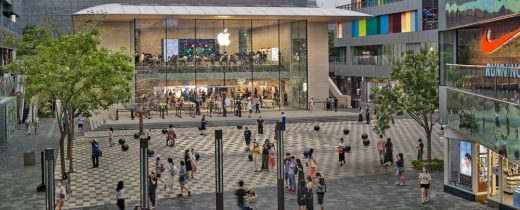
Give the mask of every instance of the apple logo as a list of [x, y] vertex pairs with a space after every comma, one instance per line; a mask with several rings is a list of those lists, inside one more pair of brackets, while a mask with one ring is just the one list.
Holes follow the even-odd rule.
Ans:
[[227, 29], [225, 29], [223, 33], [219, 33], [217, 37], [217, 40], [220, 46], [221, 45], [228, 46], [230, 43], [231, 42], [229, 38], [230, 36], [230, 35], [227, 31]]

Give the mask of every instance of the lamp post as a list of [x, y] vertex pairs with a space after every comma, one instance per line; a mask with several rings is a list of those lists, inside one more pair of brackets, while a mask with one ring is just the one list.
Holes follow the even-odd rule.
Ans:
[[284, 210], [284, 172], [283, 168], [284, 150], [283, 131], [282, 122], [278, 121], [276, 124], [277, 140], [277, 152], [278, 150], [277, 157], [277, 186], [278, 210]]
[[55, 176], [55, 172], [54, 170], [55, 166], [54, 153], [54, 149], [52, 148], [46, 148], [44, 153], [45, 159], [45, 165], [44, 169], [45, 173], [46, 197], [46, 209], [49, 210], [54, 210], [55, 208], [55, 199], [54, 195], [55, 189], [55, 182], [54, 180]]
[[140, 191], [141, 195], [140, 199], [141, 205], [141, 210], [147, 210], [149, 209], [148, 198], [148, 137], [141, 133], [140, 138]]
[[215, 169], [216, 191], [216, 209], [219, 210], [224, 210], [224, 196], [223, 194], [224, 190], [223, 181], [224, 183], [223, 176], [223, 157], [222, 134], [222, 130], [215, 130]]

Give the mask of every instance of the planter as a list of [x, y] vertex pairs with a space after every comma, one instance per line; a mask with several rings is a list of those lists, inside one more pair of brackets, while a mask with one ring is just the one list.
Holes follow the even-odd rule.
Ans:
[[308, 158], [309, 154], [309, 153], [306, 149], [303, 154], [304, 154], [304, 158]]
[[124, 145], [126, 141], [124, 140], [126, 139], [119, 139], [119, 141], [118, 141], [120, 145]]
[[134, 139], [139, 139], [140, 135], [138, 133], [134, 133], [134, 136], [133, 134]]
[[155, 153], [154, 150], [148, 150], [148, 155], [149, 157], [153, 157]]
[[350, 132], [350, 130], [348, 129], [344, 129], [343, 132], [344, 135], [348, 135]]
[[123, 151], [128, 151], [129, 147], [129, 145], [125, 144], [124, 143], [121, 147]]
[[237, 125], [237, 129], [241, 130], [243, 126], [241, 125]]
[[348, 153], [350, 153], [351, 149], [351, 147], [352, 146], [348, 145], [345, 147], [345, 151]]
[[365, 146], [369, 146], [370, 144], [370, 140], [366, 139], [363, 139], [363, 145]]
[[167, 134], [168, 132], [168, 130], [166, 129], [162, 129], [161, 133], [162, 131], [162, 134]]
[[319, 131], [320, 130], [320, 126], [319, 125], [315, 125], [314, 128], [315, 131]]
[[368, 135], [365, 133], [361, 135], [362, 140], [368, 139]]

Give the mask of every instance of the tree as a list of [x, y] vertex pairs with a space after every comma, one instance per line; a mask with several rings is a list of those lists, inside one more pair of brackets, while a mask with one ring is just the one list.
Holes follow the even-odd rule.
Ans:
[[[375, 132], [380, 135], [385, 135], [387, 130], [390, 129], [390, 121], [393, 125], [393, 116], [397, 114], [402, 112], [400, 103], [401, 101], [399, 95], [394, 93], [401, 92], [396, 85], [389, 84], [379, 89], [375, 89], [374, 92], [375, 97], [373, 101], [374, 105], [374, 112], [377, 120], [374, 129]], [[386, 81], [381, 81], [382, 84]]]
[[419, 53], [407, 55], [403, 63], [399, 67], [395, 68], [391, 74], [390, 83], [396, 85], [393, 87], [389, 86], [376, 91], [376, 99], [374, 102], [378, 119], [377, 125], [378, 129], [384, 130], [389, 128], [389, 120], [384, 120], [380, 121], [379, 119], [386, 119], [400, 111], [404, 111], [410, 116], [423, 128], [426, 135], [427, 158], [431, 162], [431, 137], [434, 125], [440, 120], [435, 114], [439, 107], [438, 94], [438, 56], [437, 52], [421, 49]]
[[[335, 40], [334, 30], [329, 30], [328, 33], [328, 46], [329, 56], [330, 58], [334, 58], [336, 59], [337, 54], [336, 51], [336, 47], [334, 45], [334, 38]], [[335, 61], [337, 60], [333, 60]]]
[[[20, 46], [25, 53], [19, 57], [18, 61], [7, 66], [7, 70], [26, 76], [24, 84], [26, 88], [26, 98], [36, 96], [42, 101], [52, 101], [54, 105], [58, 100], [61, 104], [55, 114], [60, 130], [60, 141], [61, 173], [65, 174], [64, 139], [68, 135], [69, 172], [73, 172], [72, 159], [72, 137], [74, 133], [74, 119], [81, 113], [88, 115], [92, 110], [105, 109], [113, 104], [130, 99], [132, 92], [131, 82], [135, 72], [131, 64], [133, 58], [123, 49], [115, 52], [101, 46], [96, 27], [89, 27], [83, 31], [54, 38], [48, 35], [47, 29], [34, 27], [29, 34], [24, 35]], [[51, 105], [48, 103], [41, 103], [41, 105]]]

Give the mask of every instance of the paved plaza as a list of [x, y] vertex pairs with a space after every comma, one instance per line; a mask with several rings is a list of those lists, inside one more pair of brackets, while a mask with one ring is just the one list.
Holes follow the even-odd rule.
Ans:
[[[333, 122], [300, 122], [289, 124], [285, 133], [286, 147], [285, 151], [303, 159], [303, 151], [309, 148], [314, 148], [319, 170], [326, 179], [328, 190], [325, 200], [328, 209], [488, 209], [484, 205], [464, 200], [442, 192], [442, 173], [435, 173], [431, 203], [420, 205], [415, 178], [418, 174], [411, 169], [410, 160], [414, 159], [417, 138], [424, 138], [422, 129], [418, 127], [414, 121], [409, 119], [400, 119], [388, 132], [394, 143], [394, 152], [404, 152], [406, 163], [407, 186], [401, 187], [393, 185], [392, 167], [384, 168], [379, 165], [375, 143], [376, 136], [372, 131], [372, 126], [351, 121]], [[125, 188], [130, 198], [126, 200], [128, 208], [138, 203], [139, 189], [139, 143], [132, 136], [135, 130], [119, 130], [115, 132], [116, 139], [123, 138], [129, 143], [130, 150], [124, 153], [119, 146], [108, 147], [105, 132], [101, 131], [88, 132], [74, 141], [74, 159], [75, 173], [71, 175], [70, 186], [71, 192], [70, 199], [65, 205], [65, 209], [115, 209], [115, 187], [118, 180], [125, 180]], [[201, 136], [196, 128], [177, 128], [179, 138], [174, 149], [164, 146], [163, 136], [158, 129], [152, 130], [151, 148], [163, 158], [172, 157], [177, 166], [183, 155], [183, 150], [193, 148], [200, 153], [199, 169], [195, 180], [189, 183], [194, 195], [190, 197], [177, 198], [178, 189], [172, 193], [166, 191], [160, 183], [158, 190], [158, 209], [215, 209], [214, 142], [213, 134], [216, 127], [209, 127], [206, 136]], [[236, 198], [232, 195], [238, 180], [244, 180], [247, 186], [256, 188], [259, 195], [258, 209], [276, 209], [276, 172], [255, 173], [253, 163], [248, 160], [244, 148], [243, 131], [233, 126], [217, 127], [224, 130], [224, 157], [225, 209], [235, 209]], [[2, 179], [3, 192], [7, 202], [0, 203], [0, 209], [41, 209], [44, 205], [44, 195], [35, 192], [39, 172], [38, 167], [26, 167], [20, 172], [26, 180], [17, 179], [17, 174], [8, 171], [1, 176], [12, 176], [8, 183]], [[102, 140], [103, 155], [100, 159], [100, 168], [92, 169], [89, 142], [92, 138]], [[346, 167], [338, 165], [335, 147], [340, 137], [344, 137], [347, 143], [352, 145], [352, 152], [346, 155], [347, 161]], [[256, 126], [252, 127], [253, 137], [262, 140], [266, 138], [273, 139], [275, 126], [270, 123], [265, 126], [264, 135], [257, 135]], [[432, 143], [433, 157], [442, 157], [442, 146], [435, 131]], [[285, 192], [286, 209], [296, 209], [296, 194]], [[373, 143], [368, 147], [363, 146], [360, 135], [366, 132]], [[25, 197], [8, 196], [13, 191], [24, 191]], [[350, 135], [344, 136], [342, 132], [344, 128], [350, 129]], [[312, 129], [318, 123], [321, 129], [317, 132]], [[32, 202], [21, 203], [24, 199]], [[24, 133], [21, 128], [17, 133]], [[21, 190], [17, 185], [24, 186]], [[32, 186], [25, 185], [30, 182]]]

